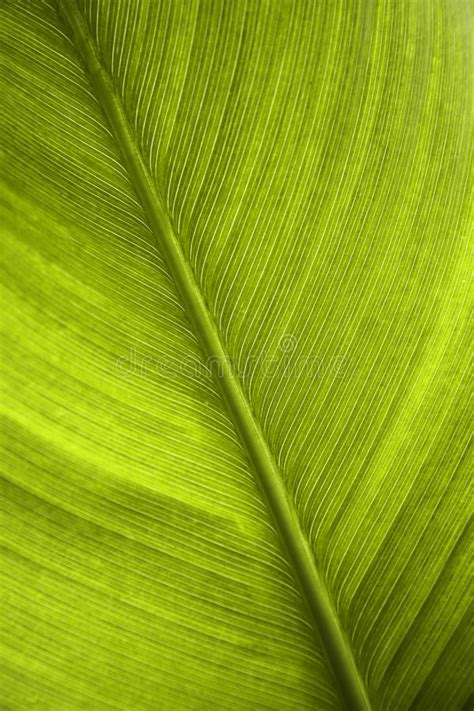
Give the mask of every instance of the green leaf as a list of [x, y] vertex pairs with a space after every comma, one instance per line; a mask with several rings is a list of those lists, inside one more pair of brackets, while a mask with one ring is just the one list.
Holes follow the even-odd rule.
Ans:
[[2, 256], [3, 315], [1, 648], [0, 705], [7, 710], [165, 710], [462, 709], [470, 695], [468, 627], [469, 333], [468, 259], [471, 116], [469, 7], [463, 0], [401, 0], [397, 2], [342, 0], [2, 0], [1, 14]]

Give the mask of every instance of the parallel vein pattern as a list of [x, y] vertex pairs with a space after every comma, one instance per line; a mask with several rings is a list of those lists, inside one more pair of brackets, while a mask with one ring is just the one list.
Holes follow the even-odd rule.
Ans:
[[[2, 300], [9, 306], [4, 310], [2, 400], [2, 525], [1, 704], [16, 709], [157, 709], [247, 709], [338, 708], [338, 696], [288, 564], [234, 428], [218, 396], [191, 327], [148, 228], [99, 107], [54, 6], [43, 3], [27, 6], [14, 3], [3, 10], [4, 94], [8, 99], [1, 121], [9, 137], [2, 190]], [[42, 97], [32, 102], [31, 86], [38, 86]]]
[[[160, 195], [239, 380], [238, 384], [275, 459], [375, 710], [462, 708], [470, 693], [468, 624], [468, 476], [471, 453], [467, 427], [470, 301], [468, 268], [471, 72], [470, 7], [463, 0], [340, 1], [250, 0], [80, 0], [79, 6], [136, 139], [151, 189]], [[1, 703], [11, 709], [255, 709], [340, 709], [339, 684], [310, 625], [289, 560], [250, 470], [244, 448], [211, 377], [192, 323], [130, 181], [129, 173], [54, 4], [48, 0], [2, 3], [2, 190], [2, 293], [6, 299], [3, 397], [3, 562]]]

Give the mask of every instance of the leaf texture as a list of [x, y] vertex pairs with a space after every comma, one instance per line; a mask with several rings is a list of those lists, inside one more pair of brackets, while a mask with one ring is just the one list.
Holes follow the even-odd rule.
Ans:
[[[2, 468], [2, 705], [9, 709], [341, 709], [461, 709], [470, 693], [468, 629], [468, 471], [469, 280], [470, 14], [464, 1], [364, 2], [105, 0], [2, 2], [2, 292], [4, 297]], [[260, 450], [271, 463], [270, 479], [282, 494], [272, 500], [256, 464]], [[294, 542], [301, 540], [317, 584], [306, 584]], [[172, 266], [166, 240], [167, 228], [183, 262]], [[338, 664], [330, 642], [339, 633], [345, 658]], [[328, 607], [315, 613], [310, 601], [321, 593]], [[195, 290], [185, 294], [179, 275], [188, 274]], [[290, 524], [282, 527], [280, 506], [289, 510]], [[235, 413], [243, 407], [249, 431]]]

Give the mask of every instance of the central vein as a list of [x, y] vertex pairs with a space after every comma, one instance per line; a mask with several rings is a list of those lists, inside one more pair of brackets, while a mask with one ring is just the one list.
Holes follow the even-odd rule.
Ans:
[[195, 277], [178, 241], [171, 221], [142, 158], [129, 126], [122, 104], [102, 63], [87, 25], [74, 0], [58, 0], [60, 13], [71, 31], [73, 40], [117, 142], [129, 173], [130, 179], [145, 212], [152, 232], [160, 247], [188, 313], [200, 338], [203, 349], [214, 371], [215, 378], [246, 449], [264, 496], [275, 520], [316, 630], [324, 645], [335, 676], [340, 685], [341, 694], [350, 711], [367, 711], [371, 708], [363, 682], [358, 671], [350, 648], [314, 559], [313, 555], [275, 461], [243, 391], [240, 381], [234, 372], [228, 355]]

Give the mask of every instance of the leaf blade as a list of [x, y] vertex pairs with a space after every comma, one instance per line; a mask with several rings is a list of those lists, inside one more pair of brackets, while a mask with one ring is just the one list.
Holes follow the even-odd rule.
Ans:
[[[431, 673], [454, 640], [464, 638], [460, 621], [465, 605], [462, 544], [467, 469], [463, 454], [467, 444], [464, 409], [467, 395], [465, 255], [467, 160], [448, 159], [467, 145], [465, 5], [403, 3], [398, 7], [337, 5], [291, 4], [278, 11], [266, 5], [246, 13], [244, 4], [236, 3], [227, 14], [209, 6], [192, 6], [188, 18], [182, 6], [119, 5], [117, 14], [109, 3], [84, 4], [133, 124], [137, 126], [157, 184], [164, 188], [180, 228], [179, 235], [238, 368], [254, 355], [278, 353], [280, 367], [269, 381], [259, 363], [242, 382], [278, 459], [353, 645], [376, 707], [424, 707], [437, 685]], [[346, 370], [311, 381], [306, 371], [293, 373], [291, 357], [314, 356], [348, 355]], [[453, 681], [465, 647], [461, 643], [440, 686], [450, 706], [462, 705], [468, 674], [459, 686]], [[145, 85], [166, 87], [164, 96], [146, 92]], [[165, 64], [142, 61], [159, 50]], [[161, 19], [156, 33], [145, 30], [154, 24], [155, 8]], [[322, 82], [311, 85], [313, 69]], [[437, 618], [444, 620], [442, 628], [434, 632]], [[255, 82], [246, 86], [242, 73]]]

